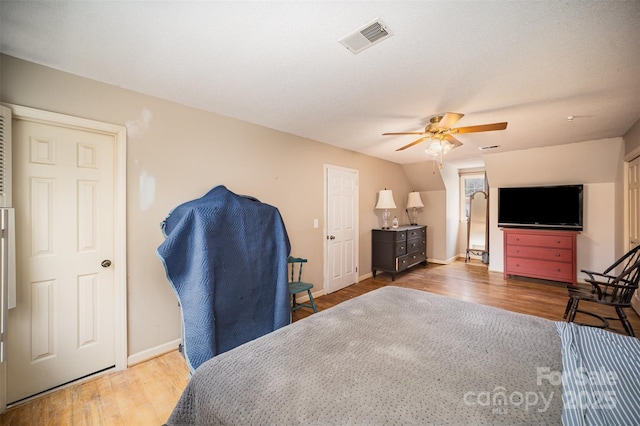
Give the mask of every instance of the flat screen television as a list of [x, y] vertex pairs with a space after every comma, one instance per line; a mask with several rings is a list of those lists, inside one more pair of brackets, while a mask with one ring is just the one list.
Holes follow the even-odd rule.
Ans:
[[583, 185], [574, 185], [537, 186], [527, 187], [504, 187], [498, 188], [498, 226], [503, 227], [543, 228], [577, 230], [583, 230]]

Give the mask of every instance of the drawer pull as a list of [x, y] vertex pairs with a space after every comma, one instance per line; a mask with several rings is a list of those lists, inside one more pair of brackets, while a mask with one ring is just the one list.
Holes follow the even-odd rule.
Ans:
[[557, 252], [556, 257], [561, 257], [561, 255], [562, 254], [558, 253]]

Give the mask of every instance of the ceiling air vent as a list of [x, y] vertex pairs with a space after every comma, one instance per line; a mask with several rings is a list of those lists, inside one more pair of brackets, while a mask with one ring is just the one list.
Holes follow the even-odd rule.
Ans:
[[500, 145], [492, 145], [488, 146], [484, 146], [477, 148], [480, 150], [489, 150], [496, 149], [500, 147]]
[[393, 35], [393, 34], [386, 25], [381, 20], [377, 19], [376, 20], [347, 35], [338, 41], [353, 53], [356, 54]]

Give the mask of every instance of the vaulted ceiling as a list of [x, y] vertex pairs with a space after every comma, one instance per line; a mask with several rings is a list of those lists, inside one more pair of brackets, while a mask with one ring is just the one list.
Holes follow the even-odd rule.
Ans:
[[[507, 130], [455, 136], [464, 144], [443, 159], [457, 167], [482, 166], [480, 146], [499, 145], [491, 153], [622, 136], [640, 117], [640, 1], [261, 1], [1, 1], [0, 6], [0, 52], [96, 80], [403, 164], [427, 161], [423, 143], [397, 153], [398, 148], [418, 138], [411, 136], [381, 136], [385, 132], [422, 131], [432, 115], [449, 111], [466, 114], [456, 125], [465, 126], [507, 121]], [[346, 49], [338, 40], [375, 20], [381, 20], [393, 35], [356, 54]]]

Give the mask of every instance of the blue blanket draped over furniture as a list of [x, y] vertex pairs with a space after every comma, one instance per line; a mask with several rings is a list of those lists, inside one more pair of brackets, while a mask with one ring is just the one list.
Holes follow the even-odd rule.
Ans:
[[176, 293], [182, 310], [184, 349], [185, 357], [192, 372], [205, 361], [228, 350], [289, 324], [291, 319], [287, 278], [287, 258], [290, 252], [290, 245], [287, 233], [278, 209], [253, 198], [235, 194], [223, 186], [217, 186], [201, 198], [182, 204], [171, 211], [161, 225], [165, 240], [157, 249], [157, 253], [164, 265], [168, 280]]

